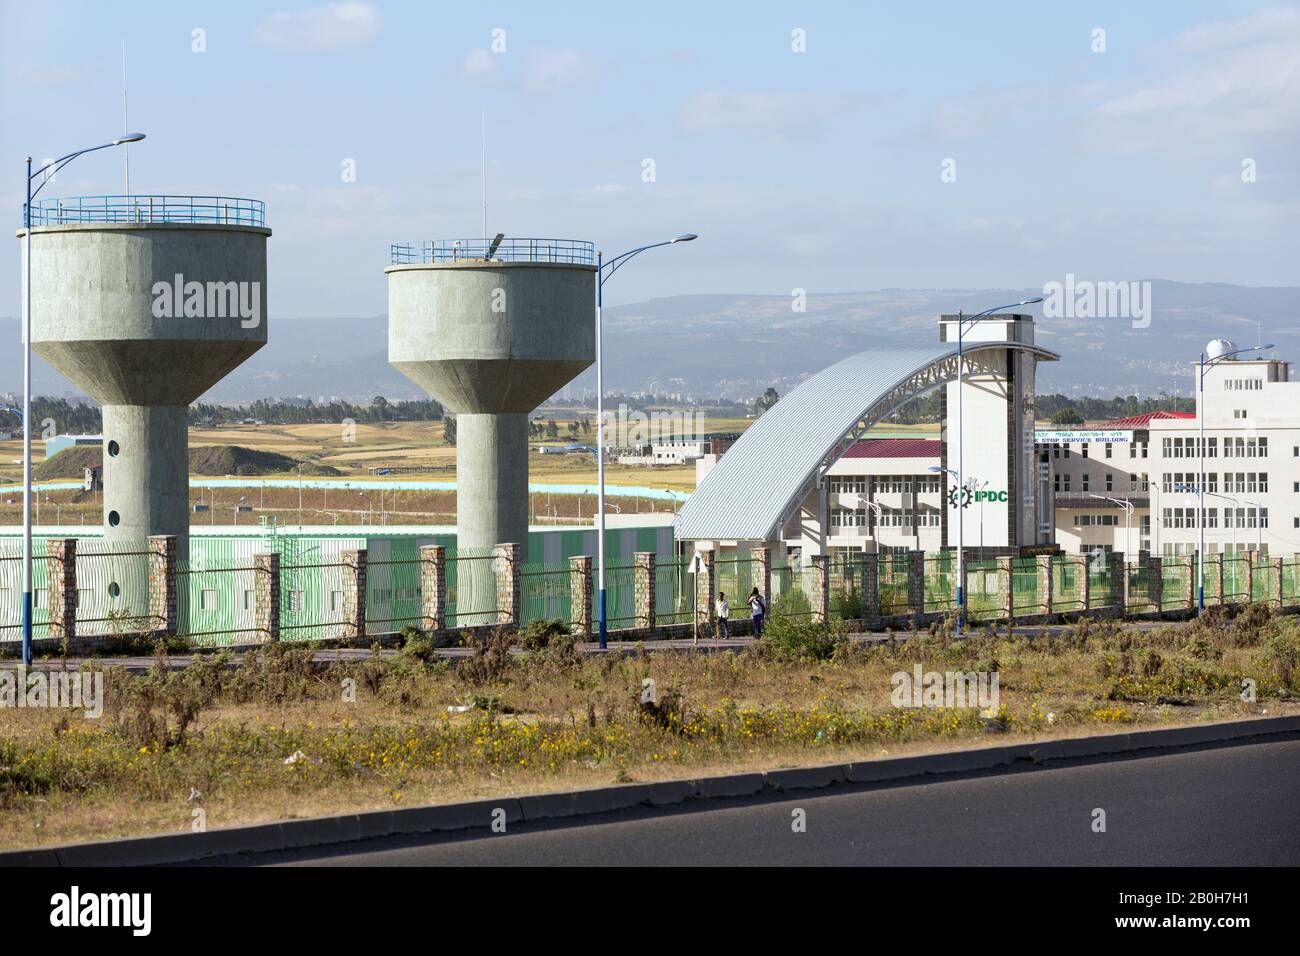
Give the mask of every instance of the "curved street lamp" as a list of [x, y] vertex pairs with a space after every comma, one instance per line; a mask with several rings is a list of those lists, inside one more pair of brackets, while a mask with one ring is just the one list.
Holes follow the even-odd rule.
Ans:
[[[31, 260], [32, 200], [60, 169], [78, 157], [87, 153], [145, 140], [144, 133], [127, 133], [108, 143], [75, 151], [49, 162], [33, 172], [31, 156], [26, 158], [26, 201], [23, 208], [25, 269], [25, 286], [23, 319], [23, 389], [24, 393], [22, 413], [23, 429], [23, 564], [22, 641], [22, 657], [24, 664], [30, 666], [32, 659], [32, 558], [31, 406]], [[33, 182], [37, 176], [45, 176], [34, 190]]]
[[607, 648], [607, 611], [605, 573], [605, 461], [603, 385], [602, 311], [604, 283], [623, 265], [637, 255], [650, 249], [694, 240], [699, 237], [693, 233], [683, 233], [665, 241], [640, 246], [605, 261], [601, 252], [597, 254], [596, 360], [597, 378], [597, 418], [598, 516], [597, 520], [599, 647], [603, 649]]

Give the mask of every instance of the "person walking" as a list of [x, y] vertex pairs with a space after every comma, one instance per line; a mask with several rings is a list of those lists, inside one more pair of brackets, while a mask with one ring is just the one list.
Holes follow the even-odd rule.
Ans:
[[716, 604], [717, 628], [717, 635], [718, 639], [730, 637], [729, 628], [729, 623], [730, 607], [728, 603], [724, 592], [720, 592]]
[[758, 588], [754, 586], [748, 600], [751, 609], [754, 633], [755, 639], [761, 639], [763, 622], [766, 614], [766, 604]]

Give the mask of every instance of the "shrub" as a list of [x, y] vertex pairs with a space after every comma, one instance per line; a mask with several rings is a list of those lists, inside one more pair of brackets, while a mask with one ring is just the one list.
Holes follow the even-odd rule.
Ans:
[[515, 664], [512, 651], [514, 641], [512, 634], [499, 627], [484, 639], [473, 639], [471, 645], [474, 649], [472, 656], [460, 663], [456, 670], [457, 675], [466, 683], [475, 687], [507, 681]]
[[825, 623], [785, 616], [774, 616], [772, 621], [765, 625], [763, 635], [756, 645], [760, 655], [775, 660], [831, 660], [838, 648], [847, 642], [843, 623], [836, 621]]
[[561, 620], [555, 619], [531, 621], [520, 635], [520, 642], [525, 649], [535, 651], [544, 650], [549, 647], [558, 639], [569, 636], [569, 627]]

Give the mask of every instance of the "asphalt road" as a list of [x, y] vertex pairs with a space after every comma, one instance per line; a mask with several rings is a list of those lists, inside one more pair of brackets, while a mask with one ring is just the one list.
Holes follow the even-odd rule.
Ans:
[[[1147, 757], [1085, 762], [876, 788], [840, 787], [785, 796], [704, 803], [662, 811], [640, 810], [590, 817], [586, 823], [518, 823], [503, 835], [405, 837], [222, 861], [236, 865], [385, 866], [544, 865], [909, 865], [984, 866], [1009, 865], [1101, 866], [1300, 865], [1300, 737], [1249, 744], [1191, 749]], [[1106, 832], [1093, 832], [1094, 809], [1105, 810]], [[806, 832], [792, 832], [795, 810], [805, 813]]]

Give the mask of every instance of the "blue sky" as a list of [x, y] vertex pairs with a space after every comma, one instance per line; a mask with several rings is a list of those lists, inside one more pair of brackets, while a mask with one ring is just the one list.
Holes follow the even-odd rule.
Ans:
[[[1068, 273], [1097, 280], [1149, 278], [1296, 285], [1300, 104], [1300, 7], [1258, 3], [567, 4], [5, 3], [0, 5], [0, 153], [8, 164], [0, 191], [17, 224], [22, 196], [21, 162], [110, 139], [122, 125], [120, 42], [127, 43], [131, 126], [150, 138], [130, 151], [133, 192], [250, 196], [266, 200], [271, 239], [270, 314], [287, 317], [376, 315], [385, 311], [387, 245], [395, 240], [480, 234], [480, 115], [487, 109], [490, 232], [589, 239], [610, 253], [689, 229], [703, 238], [640, 260], [607, 288], [610, 304], [683, 293], [820, 293], [896, 287], [1039, 287]], [[69, 167], [46, 195], [121, 193], [122, 156], [106, 150]], [[0, 278], [0, 315], [18, 314], [17, 249]], [[806, 53], [791, 50], [795, 29], [806, 31]], [[341, 181], [344, 161], [356, 162], [356, 182]], [[946, 159], [955, 160], [956, 182], [941, 179]], [[495, 29], [504, 30], [505, 52], [491, 51]], [[1256, 180], [1241, 182], [1245, 160], [1254, 161]], [[644, 160], [655, 163], [655, 182], [643, 182]], [[207, 52], [193, 52], [195, 29], [202, 30]], [[1093, 52], [1098, 28], [1105, 30], [1105, 52]]]

